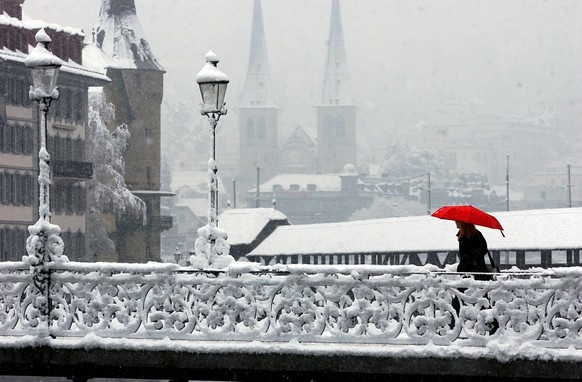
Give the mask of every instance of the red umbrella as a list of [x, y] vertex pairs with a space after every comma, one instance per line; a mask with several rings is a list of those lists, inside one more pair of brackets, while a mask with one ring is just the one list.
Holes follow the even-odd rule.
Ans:
[[497, 219], [493, 216], [471, 205], [461, 205], [457, 206], [444, 206], [434, 212], [431, 216], [443, 219], [463, 222], [500, 230], [504, 237], [503, 228]]

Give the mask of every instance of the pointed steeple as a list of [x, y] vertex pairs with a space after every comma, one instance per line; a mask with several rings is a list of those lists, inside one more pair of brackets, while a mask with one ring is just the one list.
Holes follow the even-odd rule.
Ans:
[[274, 103], [272, 99], [271, 90], [270, 72], [266, 44], [261, 4], [261, 0], [254, 0], [251, 42], [248, 70], [240, 105], [242, 107], [256, 106], [265, 107], [274, 107]]
[[339, 0], [332, 0], [330, 28], [328, 44], [327, 60], [326, 62], [323, 87], [321, 105], [353, 105], [351, 85], [346, 57]]
[[136, 13], [136, 9], [134, 0], [102, 0], [100, 14], [96, 34], [96, 44], [119, 66], [123, 68], [140, 69], [148, 69], [165, 71], [154, 56], [146, 39]]

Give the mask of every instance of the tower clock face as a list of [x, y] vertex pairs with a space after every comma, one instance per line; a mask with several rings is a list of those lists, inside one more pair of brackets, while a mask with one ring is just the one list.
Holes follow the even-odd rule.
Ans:
[[303, 155], [301, 151], [296, 149], [289, 151], [287, 157], [289, 163], [292, 164], [298, 164], [302, 163], [303, 159]]

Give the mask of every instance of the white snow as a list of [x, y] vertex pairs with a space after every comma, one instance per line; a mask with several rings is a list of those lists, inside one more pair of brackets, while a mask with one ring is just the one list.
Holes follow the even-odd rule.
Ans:
[[[457, 230], [453, 221], [443, 220], [428, 216], [404, 217], [321, 224], [280, 226], [249, 255], [329, 254], [358, 253], [446, 251], [459, 250], [456, 235]], [[565, 208], [563, 209], [551, 209], [499, 212], [491, 213], [497, 217], [504, 229], [506, 238], [499, 231], [486, 228], [478, 227], [485, 237], [490, 250], [530, 250], [582, 248], [582, 208]]]
[[34, 48], [30, 54], [24, 61], [24, 62], [27, 67], [48, 66], [52, 65], [60, 67], [63, 63], [58, 57], [52, 54], [47, 48], [47, 44], [51, 42], [51, 39], [48, 35], [44, 30], [45, 29], [41, 29], [36, 33], [35, 37], [37, 44]]
[[[474, 359], [492, 359], [505, 362], [517, 359], [582, 361], [582, 345], [579, 332], [579, 279], [582, 275], [582, 267], [536, 272], [506, 273], [493, 282], [481, 282], [444, 272], [433, 266], [321, 266], [307, 265], [260, 267], [252, 263], [233, 263], [222, 272], [195, 271], [172, 264], [67, 263], [52, 266], [53, 322], [48, 329], [56, 338], [52, 338], [37, 329], [38, 321], [31, 320], [18, 304], [35, 304], [34, 288], [24, 288], [30, 281], [23, 263], [0, 263], [2, 283], [18, 282], [19, 288], [4, 288], [4, 310], [9, 320], [0, 322], [0, 346], [4, 348], [31, 346], [42, 343], [55, 348], [92, 348], [197, 352], [279, 353], [310, 355], [371, 355], [379, 357], [460, 357]], [[450, 304], [454, 295], [462, 300], [461, 322]], [[489, 334], [486, 324], [494, 319], [500, 323], [498, 331]]]
[[116, 67], [132, 69], [149, 69], [165, 71], [152, 53], [136, 13], [126, 13], [119, 15], [114, 15], [109, 12], [111, 5], [111, 0], [104, 0], [102, 4], [100, 17], [96, 34], [96, 43], [113, 61]]
[[241, 208], [239, 209], [227, 209], [219, 216], [219, 226], [228, 232], [228, 242], [230, 245], [249, 244], [254, 240], [268, 223], [275, 220], [287, 221], [287, 217], [283, 214], [273, 208]]
[[107, 68], [120, 68], [120, 66], [113, 61], [101, 48], [94, 43], [90, 43], [85, 46], [82, 51], [82, 61], [84, 66], [90, 70], [100, 73], [105, 75]]
[[31, 20], [27, 18], [26, 14], [23, 14], [23, 20], [20, 20], [14, 17], [12, 17], [5, 12], [2, 13], [4, 14], [0, 14], [0, 25], [4, 25], [27, 29], [31, 30], [36, 29], [40, 29], [47, 28], [59, 32], [63, 32], [71, 35], [75, 35], [84, 36], [84, 32], [80, 29], [68, 27], [63, 27], [57, 24], [53, 23], [48, 23], [44, 21], [40, 20]]
[[230, 80], [228, 76], [219, 69], [217, 67], [217, 63], [220, 61], [214, 52], [211, 50], [205, 55], [206, 63], [200, 71], [196, 76], [196, 83], [222, 82], [229, 82]]

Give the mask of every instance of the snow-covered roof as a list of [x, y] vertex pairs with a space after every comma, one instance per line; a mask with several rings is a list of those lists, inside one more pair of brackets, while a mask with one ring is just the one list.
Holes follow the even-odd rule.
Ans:
[[[454, 222], [427, 216], [404, 217], [321, 224], [280, 226], [256, 248], [249, 255], [323, 254], [360, 253], [445, 251], [458, 250], [456, 235], [457, 230]], [[525, 210], [493, 213], [504, 227], [505, 237], [498, 231], [486, 228], [478, 227], [485, 237], [491, 250], [530, 250], [553, 249], [582, 248], [582, 208], [565, 208], [559, 209]]]
[[[63, 32], [68, 34], [73, 35], [85, 36], [83, 31], [81, 29], [69, 27], [64, 27], [54, 23], [49, 23], [42, 20], [34, 20], [26, 19], [20, 20], [17, 18], [11, 16], [5, 12], [2, 13], [4, 14], [0, 14], [0, 25], [4, 25], [31, 30], [36, 29], [42, 29], [44, 28], [53, 30], [59, 32]], [[23, 19], [27, 16], [23, 14]]]
[[135, 69], [149, 69], [165, 71], [154, 56], [146, 39], [136, 13], [134, 0], [118, 0], [114, 2], [111, 0], [103, 0], [101, 7], [100, 16], [96, 33], [96, 43], [115, 63], [116, 67]]
[[[283, 191], [290, 189], [290, 185], [299, 185], [299, 191], [303, 190], [307, 190], [307, 184], [314, 184], [317, 186], [316, 191], [341, 191], [341, 178], [339, 175], [331, 174], [280, 174], [261, 184], [260, 189], [261, 191], [268, 192], [272, 191], [274, 185], [281, 186]], [[254, 187], [248, 192], [255, 192], [256, 187]]]
[[248, 244], [252, 243], [267, 224], [271, 221], [287, 221], [287, 217], [282, 213], [272, 208], [241, 208], [239, 209], [227, 209], [219, 216], [219, 226], [227, 232], [228, 236], [227, 242], [231, 245], [244, 244]]
[[[65, 72], [86, 77], [92, 78], [104, 82], [103, 84], [110, 82], [110, 79], [106, 76], [104, 74], [93, 71], [86, 67], [69, 60], [68, 62], [64, 62], [60, 69], [60, 72]], [[24, 64], [24, 62], [28, 55], [20, 52], [11, 51], [6, 48], [2, 48], [4, 49], [0, 49], [0, 60], [10, 61]], [[33, 47], [29, 45], [29, 50], [33, 50]]]
[[105, 74], [107, 68], [119, 68], [119, 66], [98, 46], [94, 43], [90, 43], [85, 46], [82, 51], [82, 59], [84, 66], [92, 70], [100, 73]]

